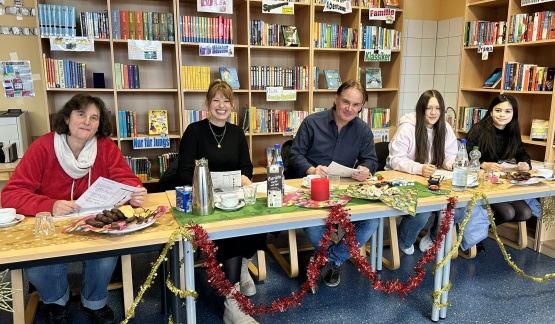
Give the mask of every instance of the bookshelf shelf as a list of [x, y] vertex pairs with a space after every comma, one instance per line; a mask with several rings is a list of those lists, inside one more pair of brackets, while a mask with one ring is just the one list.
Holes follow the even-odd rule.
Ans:
[[467, 1], [467, 6], [471, 11], [472, 7], [496, 7], [505, 6], [505, 8], [508, 4], [509, 0], [480, 0], [478, 1]]
[[152, 92], [161, 93], [174, 93], [178, 92], [178, 89], [168, 88], [151, 88], [147, 89], [143, 88], [138, 88], [140, 89], [119, 89], [115, 90], [119, 93], [121, 92], [134, 93], [154, 93]]
[[482, 92], [499, 93], [503, 91], [500, 89], [479, 88], [462, 88], [461, 86], [460, 91], [475, 92]]
[[527, 144], [533, 145], [546, 147], [547, 145], [546, 141], [531, 140], [530, 137], [531, 136], [522, 136], [522, 141]]
[[46, 88], [46, 91], [51, 92], [101, 92], [113, 92], [114, 90], [115, 89], [107, 88]]

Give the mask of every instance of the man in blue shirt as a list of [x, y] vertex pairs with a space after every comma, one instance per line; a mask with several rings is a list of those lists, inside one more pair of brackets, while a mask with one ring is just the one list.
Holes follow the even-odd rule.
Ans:
[[[313, 114], [305, 118], [298, 131], [294, 140], [289, 158], [289, 162], [299, 177], [314, 174], [327, 178], [328, 172], [328, 165], [333, 161], [348, 167], [354, 167], [356, 162], [358, 172], [354, 172], [352, 177], [361, 182], [366, 180], [378, 168], [378, 163], [373, 136], [369, 126], [357, 117], [368, 98], [365, 88], [359, 81], [349, 80], [338, 88], [333, 107], [329, 110]], [[328, 286], [336, 286], [340, 283], [339, 266], [350, 257], [347, 247], [341, 239], [337, 244], [332, 243], [329, 248], [328, 260], [326, 264], [320, 271], [320, 276]], [[356, 239], [360, 247], [365, 244], [378, 226], [378, 219], [374, 219], [355, 222]], [[315, 247], [319, 248], [319, 242], [325, 231], [325, 226], [316, 226], [304, 229], [308, 238]]]

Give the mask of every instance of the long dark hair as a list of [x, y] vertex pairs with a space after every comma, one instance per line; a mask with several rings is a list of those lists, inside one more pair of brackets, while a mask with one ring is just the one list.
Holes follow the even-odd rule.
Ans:
[[81, 111], [86, 110], [89, 106], [94, 105], [99, 111], [99, 125], [96, 133], [96, 137], [106, 137], [110, 136], [112, 132], [112, 128], [106, 106], [101, 98], [92, 96], [87, 94], [75, 94], [69, 101], [65, 103], [62, 109], [55, 115], [52, 127], [58, 134], [69, 134], [69, 127], [67, 122], [70, 118], [72, 111], [76, 110]]
[[[475, 130], [478, 131], [482, 129], [484, 133], [478, 136], [479, 142], [479, 147], [485, 156], [497, 157], [499, 159], [511, 159], [515, 157], [517, 150], [521, 143], [521, 135], [518, 120], [518, 102], [514, 97], [508, 94], [501, 94], [493, 99], [488, 108], [488, 114], [470, 129], [468, 136]], [[513, 110], [513, 119], [505, 126], [504, 131], [505, 135], [508, 139], [507, 145], [502, 156], [497, 156], [496, 152], [495, 133], [495, 128], [491, 114], [494, 107], [503, 102], [509, 102]], [[479, 127], [474, 128], [474, 127], [479, 125]]]
[[[362, 83], [356, 80], [351, 79], [351, 80], [346, 81], [340, 85], [336, 92], [337, 98], [347, 90], [350, 89], [355, 89], [359, 90], [362, 94], [363, 95], [363, 99], [362, 106], [366, 103], [368, 99], [368, 95], [366, 90]], [[336, 109], [335, 101], [335, 99], [333, 104], [332, 109]]]
[[[415, 139], [416, 146], [414, 160], [419, 163], [429, 163], [438, 167], [442, 167], [445, 157], [445, 144], [446, 136], [445, 113], [445, 106], [444, 99], [438, 90], [427, 90], [421, 94], [415, 108], [416, 114]], [[440, 115], [438, 121], [432, 126], [434, 135], [431, 149], [429, 146], [428, 137], [425, 122], [425, 115], [429, 100], [434, 97], [437, 99], [440, 107]], [[432, 154], [432, 161], [427, 161], [429, 156], [428, 152], [431, 150]]]

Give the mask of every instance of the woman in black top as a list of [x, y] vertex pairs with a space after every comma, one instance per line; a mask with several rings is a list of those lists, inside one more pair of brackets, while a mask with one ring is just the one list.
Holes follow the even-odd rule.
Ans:
[[[177, 172], [180, 184], [191, 186], [195, 167], [195, 160], [205, 157], [208, 161], [210, 171], [241, 171], [241, 185], [250, 184], [253, 171], [253, 167], [246, 138], [241, 128], [226, 121], [234, 107], [233, 89], [225, 82], [221, 80], [215, 80], [210, 86], [206, 95], [206, 105], [209, 112], [209, 118], [190, 124], [185, 131], [180, 143]], [[251, 296], [256, 293], [256, 288], [247, 268], [249, 260], [257, 250], [264, 249], [266, 242], [266, 234], [260, 234], [213, 241], [217, 247], [217, 260], [223, 264], [222, 268], [230, 282], [245, 295]], [[227, 295], [224, 304], [224, 323], [257, 323], [254, 319], [241, 311], [232, 295]]]
[[[518, 104], [516, 100], [512, 95], [502, 94], [493, 99], [488, 109], [488, 114], [470, 129], [467, 138], [467, 149], [469, 153], [474, 146], [478, 146], [481, 153], [480, 163], [483, 170], [504, 171], [500, 161], [516, 160], [517, 164], [516, 171], [527, 171], [531, 169], [531, 160], [522, 142], [521, 137], [520, 128], [518, 122]], [[517, 201], [499, 203], [490, 205], [495, 215], [495, 221], [497, 225], [507, 222], [516, 222], [528, 220], [532, 216], [531, 208], [522, 200]]]

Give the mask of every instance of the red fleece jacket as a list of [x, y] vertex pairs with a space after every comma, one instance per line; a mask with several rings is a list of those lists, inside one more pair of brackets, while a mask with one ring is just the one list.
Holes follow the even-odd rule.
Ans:
[[[18, 214], [33, 216], [37, 213], [46, 211], [51, 212], [54, 204], [57, 200], [71, 200], [72, 181], [76, 181], [73, 191], [73, 200], [79, 198], [88, 188], [89, 175], [75, 180], [66, 174], [59, 163], [54, 150], [54, 132], [42, 136], [31, 144], [6, 185], [2, 191], [1, 198], [2, 207], [8, 207], [15, 208]], [[133, 186], [142, 185], [140, 179], [135, 176], [126, 162], [120, 150], [110, 138], [99, 138], [97, 144], [97, 156], [91, 170], [91, 185], [101, 176], [118, 182]]]

